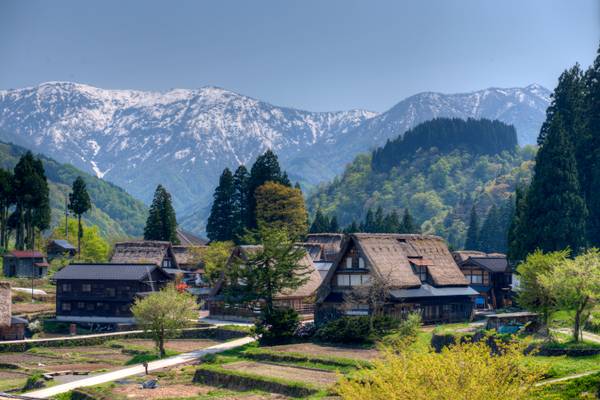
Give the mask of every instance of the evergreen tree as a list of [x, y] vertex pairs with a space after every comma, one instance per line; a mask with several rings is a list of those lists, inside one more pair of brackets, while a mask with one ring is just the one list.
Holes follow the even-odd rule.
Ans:
[[35, 230], [43, 230], [49, 227], [50, 219], [49, 190], [42, 161], [35, 157], [29, 151], [19, 159], [14, 171], [13, 183], [14, 197], [16, 205], [14, 219], [16, 227], [16, 248], [21, 250], [25, 248], [34, 249]]
[[207, 232], [208, 238], [212, 241], [228, 241], [234, 239], [234, 231], [239, 229], [234, 220], [235, 216], [234, 201], [234, 196], [235, 192], [233, 176], [228, 168], [225, 168], [219, 179], [219, 184], [214, 192], [213, 198], [213, 202], [210, 215], [207, 224]]
[[398, 214], [395, 208], [392, 212], [385, 217], [384, 230], [384, 232], [389, 233], [402, 233], [402, 223]]
[[583, 133], [580, 143], [577, 162], [580, 169], [584, 171], [580, 176], [583, 190], [589, 212], [589, 224], [588, 235], [590, 244], [596, 247], [600, 247], [600, 132], [600, 46], [595, 61], [585, 74], [585, 96], [583, 100], [584, 107], [583, 114], [585, 118], [582, 129]]
[[[284, 179], [277, 157], [271, 150], [267, 150], [266, 152], [257, 158], [251, 169], [250, 176], [248, 180], [248, 189], [249, 195], [248, 210], [250, 217], [247, 228], [252, 229], [257, 228], [256, 213], [256, 203], [255, 192], [257, 188], [270, 181], [282, 183]], [[289, 180], [285, 174], [286, 186], [289, 186]]]
[[360, 228], [356, 221], [354, 220], [353, 219], [351, 223], [345, 230], [344, 228], [344, 233], [355, 233], [360, 232]]
[[312, 233], [320, 233], [327, 232], [330, 226], [330, 222], [326, 216], [322, 213], [320, 209], [317, 209], [316, 214], [315, 212], [315, 217], [310, 227], [309, 232]]
[[385, 218], [384, 214], [383, 209], [380, 205], [376, 210], [375, 212], [374, 219], [374, 224], [373, 228], [371, 232], [376, 233], [381, 233], [385, 231]]
[[163, 186], [159, 184], [155, 191], [153, 201], [150, 207], [149, 213], [144, 231], [144, 240], [169, 241], [174, 244], [179, 244], [179, 240], [177, 234], [177, 226], [176, 215], [172, 205], [171, 196]]
[[244, 165], [240, 165], [236, 170], [233, 176], [233, 238], [236, 243], [240, 242], [245, 233], [245, 228], [250, 225], [251, 217], [249, 210], [249, 192], [248, 187], [249, 173]]
[[526, 191], [524, 188], [517, 186], [514, 198], [514, 207], [507, 236], [508, 240], [507, 258], [516, 266], [520, 261], [524, 260], [527, 254], [523, 244], [527, 241], [525, 238], [527, 226], [525, 218], [526, 202], [525, 195]]
[[525, 251], [529, 253], [539, 248], [545, 252], [561, 250], [569, 247], [577, 254], [586, 244], [586, 227], [587, 209], [581, 193], [573, 147], [566, 134], [560, 114], [556, 112], [547, 128], [546, 137], [537, 154], [533, 178], [528, 193], [525, 213], [527, 222], [527, 235], [525, 244]]
[[9, 211], [14, 202], [13, 181], [13, 175], [10, 170], [0, 169], [0, 249], [7, 249], [9, 240], [8, 239], [9, 225], [8, 227]]
[[83, 236], [83, 230], [81, 220], [82, 215], [91, 208], [91, 202], [90, 197], [87, 191], [85, 182], [81, 176], [78, 176], [73, 183], [72, 187], [72, 191], [69, 195], [69, 209], [77, 216], [78, 224], [78, 254], [81, 254], [81, 239]]
[[499, 252], [503, 250], [497, 247], [499, 241], [498, 237], [501, 233], [500, 227], [501, 223], [499, 210], [494, 204], [489, 210], [485, 220], [481, 227], [479, 234], [479, 239], [477, 249], [484, 252]]
[[479, 219], [475, 209], [474, 204], [471, 209], [469, 224], [469, 226], [467, 231], [467, 235], [464, 247], [467, 250], [477, 250], [479, 246], [479, 230], [480, 228], [479, 223]]
[[408, 209], [409, 208], [405, 208], [403, 217], [401, 225], [401, 233], [420, 233], [420, 230], [411, 215]]
[[366, 214], [364, 222], [361, 224], [360, 229], [361, 232], [366, 232], [371, 233], [375, 232], [375, 218], [373, 210], [369, 208]]
[[338, 218], [334, 215], [333, 215], [330, 220], [329, 229], [328, 227], [328, 232], [333, 233], [338, 233], [340, 229], [337, 219]]

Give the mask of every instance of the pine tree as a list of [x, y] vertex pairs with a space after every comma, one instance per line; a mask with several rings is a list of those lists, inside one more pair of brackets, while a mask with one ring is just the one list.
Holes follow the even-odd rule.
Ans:
[[72, 191], [69, 195], [69, 209], [77, 216], [78, 224], [78, 254], [81, 254], [81, 239], [83, 236], [83, 230], [81, 220], [82, 215], [91, 208], [91, 202], [90, 197], [87, 191], [85, 182], [81, 176], [78, 176], [73, 183], [72, 187]]
[[479, 229], [480, 229], [478, 216], [474, 206], [472, 206], [471, 210], [468, 230], [464, 247], [467, 250], [477, 250], [479, 246]]
[[250, 225], [251, 218], [249, 210], [249, 194], [248, 187], [249, 173], [244, 165], [240, 165], [236, 170], [233, 176], [233, 238], [236, 243], [240, 243], [242, 238], [245, 234], [245, 228]]
[[526, 207], [526, 198], [525, 200], [526, 189], [525, 189], [517, 185], [514, 198], [514, 206], [507, 237], [508, 244], [507, 257], [516, 266], [520, 261], [524, 260], [527, 254], [523, 244], [527, 241], [525, 237], [527, 226], [525, 213]]
[[414, 221], [408, 209], [409, 208], [405, 208], [403, 217], [401, 225], [401, 233], [420, 233], [420, 230]]
[[591, 245], [596, 247], [600, 247], [600, 196], [598, 195], [600, 192], [600, 46], [595, 61], [585, 74], [585, 96], [583, 100], [584, 108], [583, 112], [584, 118], [580, 143], [580, 151], [577, 160], [579, 169], [585, 171], [580, 175], [580, 180], [589, 212], [588, 238]]
[[375, 212], [374, 219], [374, 225], [371, 231], [371, 232], [376, 233], [380, 233], [384, 232], [385, 228], [385, 218], [384, 214], [383, 209], [380, 205], [376, 210]]
[[586, 244], [586, 227], [587, 209], [581, 193], [573, 146], [568, 139], [559, 113], [556, 113], [547, 127], [547, 135], [537, 154], [533, 178], [527, 196], [526, 208], [527, 232], [525, 251], [529, 253], [539, 248], [545, 252], [560, 250], [570, 247], [577, 254]]
[[322, 213], [320, 209], [317, 209], [316, 214], [315, 212], [315, 217], [310, 227], [309, 232], [312, 233], [320, 233], [327, 232], [330, 226], [330, 222], [326, 216]]
[[[248, 189], [249, 195], [248, 210], [250, 217], [247, 228], [252, 229], [257, 228], [256, 213], [256, 203], [255, 192], [257, 188], [270, 181], [280, 183], [284, 180], [278, 160], [277, 156], [271, 150], [267, 150], [266, 152], [257, 158], [251, 169], [250, 176], [248, 180]], [[285, 178], [287, 182], [286, 186], [289, 186], [289, 180], [286, 173]]]
[[330, 220], [329, 229], [328, 227], [328, 232], [333, 233], [338, 233], [340, 229], [337, 219], [338, 218], [334, 215], [333, 215]]
[[207, 224], [207, 232], [208, 238], [212, 241], [228, 241], [234, 239], [234, 230], [240, 229], [234, 224], [234, 178], [229, 169], [225, 168], [219, 179], [219, 184], [214, 192], [213, 198], [213, 202], [210, 215]]
[[488, 212], [485, 220], [481, 227], [479, 234], [478, 246], [474, 247], [483, 252], [498, 252], [502, 250], [497, 248], [498, 240], [498, 236], [500, 232], [499, 228], [501, 223], [499, 211], [495, 205], [492, 205]]
[[402, 223], [399, 216], [397, 211], [395, 209], [385, 217], [384, 228], [384, 232], [389, 233], [402, 233]]
[[374, 233], [375, 231], [375, 218], [373, 210], [369, 208], [366, 214], [364, 222], [361, 224], [360, 229], [361, 232]]
[[354, 220], [352, 220], [351, 224], [344, 229], [344, 233], [355, 233], [360, 232], [360, 228], [356, 221]]
[[176, 215], [172, 205], [171, 196], [163, 186], [159, 184], [155, 191], [153, 201], [150, 207], [149, 213], [144, 231], [144, 240], [169, 241], [174, 244], [179, 244], [179, 240], [177, 234], [177, 226]]
[[0, 168], [0, 249], [7, 249], [9, 240], [8, 239], [9, 225], [8, 227], [9, 212], [11, 207], [14, 203], [13, 180], [13, 175], [11, 171]]

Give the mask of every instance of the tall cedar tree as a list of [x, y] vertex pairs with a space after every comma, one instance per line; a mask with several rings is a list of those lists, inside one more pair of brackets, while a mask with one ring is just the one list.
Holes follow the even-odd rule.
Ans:
[[509, 228], [507, 234], [508, 243], [507, 256], [514, 266], [515, 265], [519, 264], [527, 255], [524, 244], [523, 238], [525, 234], [524, 230], [526, 228], [524, 223], [525, 219], [526, 200], [525, 197], [526, 192], [523, 187], [517, 186], [516, 189], [514, 199], [514, 207], [512, 210], [512, 215]]
[[578, 163], [583, 162], [581, 168], [585, 170], [581, 177], [581, 181], [583, 184], [583, 190], [587, 201], [589, 212], [589, 234], [590, 244], [597, 247], [600, 246], [600, 130], [600, 47], [599, 47], [596, 59], [585, 75], [585, 86], [584, 109], [583, 114], [586, 118], [583, 127], [583, 133], [580, 147], [581, 159], [578, 157]]
[[10, 207], [14, 204], [13, 175], [10, 170], [0, 169], [0, 249], [7, 249], [9, 240], [8, 239], [8, 223]]
[[309, 232], [312, 233], [323, 233], [328, 231], [330, 227], [330, 222], [326, 215], [325, 216], [319, 208], [316, 212], [315, 217], [310, 227]]
[[69, 209], [77, 216], [78, 224], [78, 254], [81, 254], [81, 239], [83, 235], [83, 228], [81, 222], [81, 216], [91, 208], [91, 202], [90, 197], [87, 191], [85, 182], [81, 176], [78, 176], [73, 183], [72, 187], [72, 191], [69, 195]]
[[297, 189], [292, 188], [276, 182], [267, 182], [258, 188], [255, 193], [256, 201], [256, 219], [260, 230], [269, 229], [273, 229], [284, 230], [291, 239], [296, 240], [301, 240], [306, 234], [308, 230], [307, 221], [307, 214], [302, 193]]
[[43, 165], [40, 159], [34, 157], [32, 153], [28, 152], [22, 156], [15, 167], [14, 172], [13, 187], [16, 205], [13, 219], [16, 229], [16, 248], [22, 250], [26, 247], [33, 250], [34, 244], [36, 230], [43, 230], [49, 227], [50, 220], [49, 190]]
[[171, 196], [163, 186], [159, 184], [156, 189], [144, 230], [144, 240], [150, 240], [169, 241], [174, 244], [179, 244], [179, 240], [177, 234], [177, 224], [176, 215], [171, 203]]
[[420, 230], [409, 211], [408, 208], [405, 208], [403, 217], [401, 225], [401, 233], [420, 233]]
[[248, 191], [249, 195], [248, 210], [250, 218], [247, 228], [254, 229], [258, 227], [256, 219], [256, 203], [255, 192], [257, 188], [270, 181], [282, 183], [287, 186], [290, 186], [287, 174], [283, 175], [276, 155], [271, 150], [267, 150], [266, 152], [257, 158], [251, 169], [250, 176], [248, 180]]
[[570, 248], [577, 254], [586, 244], [586, 228], [587, 208], [581, 193], [573, 147], [566, 134], [560, 113], [555, 113], [552, 118], [551, 124], [547, 127], [547, 135], [537, 154], [533, 178], [527, 196], [525, 224], [527, 228], [527, 235], [523, 238], [525, 245], [525, 251], [529, 253], [539, 248], [545, 252], [554, 251]]
[[219, 180], [219, 184], [215, 190], [211, 212], [207, 224], [207, 235], [211, 241], [226, 241], [233, 240], [234, 232], [234, 180], [230, 170], [226, 168], [221, 175]]
[[249, 173], [244, 165], [240, 165], [236, 170], [233, 176], [233, 235], [232, 239], [237, 243], [241, 243], [241, 238], [246, 234], [245, 230], [251, 221], [251, 216], [249, 210], [249, 189], [248, 187]]
[[479, 246], [479, 232], [480, 228], [479, 223], [479, 219], [474, 205], [473, 207], [472, 205], [466, 239], [464, 247], [467, 250], [477, 250]]
[[330, 222], [328, 232], [333, 233], [338, 233], [340, 230], [339, 223], [338, 225], [337, 217], [334, 215], [333, 215], [330, 220]]

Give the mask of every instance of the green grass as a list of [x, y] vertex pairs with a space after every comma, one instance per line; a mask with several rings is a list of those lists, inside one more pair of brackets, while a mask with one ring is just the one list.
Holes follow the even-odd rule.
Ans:
[[600, 373], [591, 375], [567, 381], [546, 385], [536, 389], [531, 399], [542, 400], [560, 400], [583, 399], [582, 394], [586, 393], [590, 394], [589, 400], [597, 398], [596, 395], [600, 389]]
[[525, 359], [525, 366], [532, 366], [542, 367], [547, 370], [546, 377], [549, 378], [557, 378], [584, 372], [591, 371], [600, 371], [600, 355], [595, 355], [591, 356], [572, 357], [562, 356], [549, 357], [543, 356], [530, 356]]
[[[133, 355], [133, 357], [126, 362], [125, 365], [131, 365], [154, 361], [160, 359], [159, 354], [152, 352], [143, 352], [145, 353], [140, 353]], [[166, 350], [165, 358], [173, 356], [180, 353], [174, 351]]]
[[0, 380], [0, 392], [5, 392], [10, 390], [19, 389], [23, 388], [28, 378], [24, 377], [22, 378], [4, 379]]

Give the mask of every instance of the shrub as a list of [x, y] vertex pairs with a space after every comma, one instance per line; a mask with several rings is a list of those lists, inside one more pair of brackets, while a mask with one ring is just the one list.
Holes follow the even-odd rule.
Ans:
[[301, 324], [296, 330], [294, 334], [295, 337], [301, 339], [306, 339], [310, 338], [314, 336], [316, 332], [316, 327], [314, 323], [312, 322], [306, 322], [308, 323]]
[[42, 374], [38, 373], [37, 373], [28, 377], [23, 387], [23, 391], [26, 391], [42, 387], [44, 386], [44, 382]]
[[351, 317], [345, 316], [327, 323], [318, 329], [315, 336], [320, 340], [327, 342], [352, 343], [360, 343], [369, 341], [371, 332], [370, 325], [368, 317]]
[[268, 313], [263, 314], [258, 320], [255, 325], [255, 335], [260, 336], [259, 341], [263, 344], [279, 344], [291, 341], [299, 325], [300, 325], [298, 313], [293, 309], [289, 308], [283, 309], [276, 309]]

